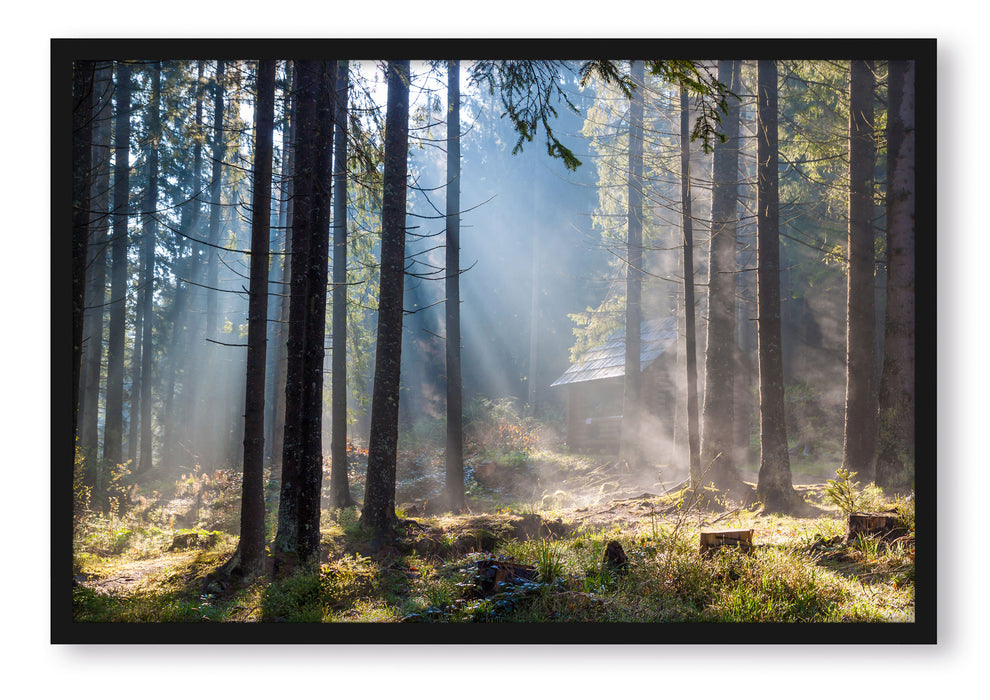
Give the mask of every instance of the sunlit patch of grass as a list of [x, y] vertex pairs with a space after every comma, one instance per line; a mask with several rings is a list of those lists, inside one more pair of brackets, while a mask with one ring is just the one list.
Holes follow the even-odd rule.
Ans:
[[394, 606], [376, 600], [362, 599], [355, 602], [354, 606], [346, 610], [334, 613], [328, 616], [324, 621], [329, 622], [397, 622], [402, 616]]

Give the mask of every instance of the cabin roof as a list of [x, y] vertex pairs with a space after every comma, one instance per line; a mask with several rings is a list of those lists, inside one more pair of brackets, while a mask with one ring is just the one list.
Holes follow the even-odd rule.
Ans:
[[[625, 343], [624, 330], [620, 329], [611, 334], [604, 344], [588, 351], [584, 355], [581, 362], [572, 365], [550, 386], [557, 386], [625, 376]], [[672, 317], [647, 321], [641, 324], [641, 371], [645, 370], [648, 366], [669, 348], [674, 347], [677, 339], [677, 319]]]

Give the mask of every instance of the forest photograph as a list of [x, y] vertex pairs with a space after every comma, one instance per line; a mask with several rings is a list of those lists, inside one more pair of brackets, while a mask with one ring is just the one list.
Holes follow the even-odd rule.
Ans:
[[56, 39], [51, 42], [52, 190], [52, 640], [58, 642], [498, 642], [721, 641], [742, 622], [754, 641], [935, 642], [934, 255], [935, 41], [447, 41], [104, 40]]

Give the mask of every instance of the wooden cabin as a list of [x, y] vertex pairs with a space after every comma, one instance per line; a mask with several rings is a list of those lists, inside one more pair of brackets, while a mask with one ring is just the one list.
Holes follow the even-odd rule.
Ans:
[[[550, 386], [562, 387], [566, 393], [566, 442], [572, 449], [613, 454], [618, 452], [621, 432], [625, 365], [625, 331], [620, 329], [611, 335], [604, 344], [585, 353], [580, 363], [573, 364]], [[674, 406], [674, 369], [677, 339], [677, 318], [671, 317], [644, 322], [641, 326], [641, 365], [642, 397], [646, 410], [661, 425], [672, 426]]]

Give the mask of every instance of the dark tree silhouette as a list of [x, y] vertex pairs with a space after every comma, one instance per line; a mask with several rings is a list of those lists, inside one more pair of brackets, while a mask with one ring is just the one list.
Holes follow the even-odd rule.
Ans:
[[778, 96], [776, 63], [772, 60], [759, 60], [758, 65], [758, 130], [757, 163], [758, 313], [758, 347], [760, 373], [760, 415], [761, 457], [757, 493], [769, 512], [789, 512], [795, 500], [790, 468], [785, 424], [783, 367], [781, 345], [779, 210], [778, 185]]
[[348, 172], [347, 117], [349, 86], [349, 61], [338, 61], [334, 124], [333, 251], [331, 394], [331, 453], [330, 498], [332, 506], [341, 508], [353, 505], [348, 482], [347, 432], [347, 270], [347, 182]]
[[360, 522], [381, 537], [392, 529], [397, 521], [395, 510], [395, 483], [403, 306], [405, 242], [410, 64], [407, 59], [388, 63], [382, 218], [382, 231], [378, 328], [365, 497]]
[[147, 162], [147, 182], [143, 204], [141, 294], [141, 306], [143, 319], [141, 361], [140, 418], [140, 452], [138, 471], [147, 473], [152, 467], [152, 377], [155, 268], [155, 251], [157, 232], [157, 207], [159, 188], [159, 150], [161, 138], [161, 62], [153, 62], [150, 68], [151, 92], [146, 117], [148, 125]]
[[460, 61], [448, 61], [446, 138], [447, 152], [445, 284], [446, 292], [445, 311], [446, 359], [446, 486], [447, 506], [455, 512], [465, 508], [463, 447], [460, 306], [460, 179], [461, 172], [460, 135]]
[[309, 560], [319, 552], [320, 503], [323, 469], [322, 430], [325, 342], [330, 221], [332, 209], [333, 145], [333, 92], [336, 87], [336, 61], [320, 61], [315, 64], [316, 109], [313, 139], [313, 186], [308, 233], [311, 238], [306, 272], [306, 301], [302, 428], [301, 443], [303, 454], [299, 476], [299, 554], [302, 560]]
[[[112, 63], [102, 60], [96, 67], [93, 113], [94, 122], [92, 159], [93, 181], [91, 200], [92, 216], [90, 220], [86, 288], [86, 314], [84, 330], [80, 409], [80, 447], [88, 458], [96, 458], [99, 453], [99, 401], [101, 381], [101, 368], [104, 359], [103, 350], [104, 323], [106, 296], [106, 277], [110, 198], [110, 143], [112, 123]], [[89, 485], [95, 485], [96, 468], [86, 468], [86, 480]]]
[[92, 177], [93, 107], [95, 68], [93, 61], [76, 61], [73, 66], [72, 159], [73, 174], [72, 181], [72, 394], [72, 431], [73, 441], [77, 438], [77, 428], [80, 388], [85, 300], [87, 250], [89, 232]]
[[[204, 337], [208, 342], [217, 340], [219, 325], [218, 300], [219, 272], [219, 253], [221, 220], [223, 212], [222, 201], [223, 168], [226, 155], [226, 138], [224, 130], [225, 98], [224, 89], [226, 66], [225, 60], [217, 60], [213, 82], [213, 121], [212, 164], [209, 192], [210, 209], [207, 240], [208, 244], [205, 277], [205, 324]], [[215, 407], [220, 405], [220, 389], [215, 382], [209, 382], [209, 378], [215, 376], [218, 363], [217, 347], [210, 342], [206, 348], [206, 359], [201, 368], [206, 372], [200, 375], [207, 385], [204, 394], [208, 404], [198, 417], [199, 438], [197, 442], [202, 461], [210, 465], [218, 464], [220, 455], [217, 438], [221, 430], [221, 421]]]
[[874, 135], [874, 86], [872, 61], [852, 60], [850, 68], [848, 255], [846, 350], [846, 387], [843, 468], [859, 473], [864, 478], [872, 478], [876, 433], [875, 425], [877, 406], [875, 374], [876, 370], [874, 287], [873, 182], [876, 154]]
[[264, 448], [265, 379], [266, 374], [269, 249], [274, 113], [275, 64], [273, 60], [259, 60], [257, 69], [255, 119], [254, 180], [252, 207], [249, 309], [248, 314], [248, 340], [245, 391], [244, 453], [238, 570], [243, 576], [263, 572], [265, 551]]
[[321, 433], [324, 344], [328, 262], [330, 205], [332, 166], [332, 110], [329, 87], [335, 83], [335, 66], [325, 61], [297, 61], [295, 65], [298, 83], [295, 113], [296, 128], [291, 276], [284, 432], [278, 528], [272, 552], [306, 561], [317, 553], [319, 544], [320, 489], [322, 477], [322, 442]]
[[625, 343], [621, 439], [620, 452], [625, 460], [638, 466], [642, 458], [641, 447], [641, 421], [642, 403], [641, 380], [641, 327], [642, 315], [641, 304], [643, 257], [643, 92], [645, 88], [645, 67], [643, 61], [631, 61], [631, 80], [636, 90], [630, 95], [629, 120], [627, 207]]
[[111, 253], [111, 274], [106, 411], [103, 450], [104, 460], [112, 466], [123, 462], [123, 404], [127, 271], [127, 253], [129, 206], [129, 161], [131, 74], [131, 66], [125, 62], [119, 62], [117, 68], [116, 105], [114, 148], [114, 186]]
[[875, 482], [882, 487], [904, 487], [913, 483], [915, 463], [915, 218], [915, 63], [911, 61], [890, 61], [888, 86], [887, 225], [887, 292], [883, 366], [880, 382], [876, 471]]
[[287, 330], [290, 311], [290, 298], [292, 254], [292, 233], [294, 206], [293, 202], [295, 159], [295, 115], [293, 106], [297, 72], [293, 70], [293, 61], [286, 61], [286, 79], [290, 87], [285, 91], [284, 108], [282, 177], [283, 189], [279, 215], [279, 226], [284, 233], [281, 260], [281, 296], [277, 303], [278, 309], [274, 344], [276, 352], [272, 384], [273, 388], [272, 415], [269, 450], [273, 465], [281, 465], [284, 444], [285, 392], [287, 365]]

